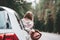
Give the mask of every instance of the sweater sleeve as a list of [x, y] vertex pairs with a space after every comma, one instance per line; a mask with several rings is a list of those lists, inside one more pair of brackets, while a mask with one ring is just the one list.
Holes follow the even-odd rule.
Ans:
[[29, 21], [27, 21], [23, 19], [22, 20], [24, 25], [24, 29], [28, 32], [32, 30], [33, 29], [33, 25], [34, 25], [33, 21], [27, 20]]

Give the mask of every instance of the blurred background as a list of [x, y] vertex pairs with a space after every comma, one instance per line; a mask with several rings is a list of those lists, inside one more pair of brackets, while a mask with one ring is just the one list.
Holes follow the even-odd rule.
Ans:
[[34, 16], [34, 21], [35, 25], [34, 23], [34, 28], [44, 32], [56, 33], [60, 34], [60, 0], [0, 0], [0, 6], [5, 6], [13, 9], [19, 14], [20, 18], [23, 18], [24, 14], [28, 11], [29, 11], [29, 10], [33, 12]]

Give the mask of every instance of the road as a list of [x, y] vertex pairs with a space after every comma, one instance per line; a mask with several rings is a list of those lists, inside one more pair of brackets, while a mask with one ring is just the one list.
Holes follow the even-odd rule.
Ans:
[[42, 34], [41, 38], [38, 40], [60, 40], [60, 35], [58, 34], [51, 33], [41, 32]]

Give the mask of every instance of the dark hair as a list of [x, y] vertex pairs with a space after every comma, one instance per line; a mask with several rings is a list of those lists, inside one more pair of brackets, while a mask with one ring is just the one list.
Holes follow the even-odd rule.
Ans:
[[28, 11], [28, 13], [27, 11], [24, 17], [25, 18], [29, 18], [27, 19], [33, 20], [33, 16], [32, 12]]
[[[32, 40], [37, 40], [43, 35], [37, 30], [35, 30], [35, 32], [32, 32], [31, 35]], [[37, 38], [32, 37], [35, 35], [33, 34], [37, 32], [38, 33], [40, 34], [40, 37], [36, 39]]]

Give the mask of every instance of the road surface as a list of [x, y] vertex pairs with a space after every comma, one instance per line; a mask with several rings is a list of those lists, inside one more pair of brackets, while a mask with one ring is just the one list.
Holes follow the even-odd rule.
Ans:
[[41, 38], [38, 40], [60, 40], [60, 35], [59, 34], [49, 33], [41, 32], [42, 34]]

